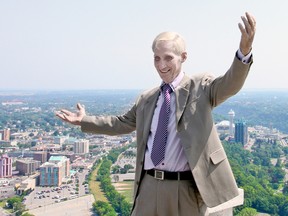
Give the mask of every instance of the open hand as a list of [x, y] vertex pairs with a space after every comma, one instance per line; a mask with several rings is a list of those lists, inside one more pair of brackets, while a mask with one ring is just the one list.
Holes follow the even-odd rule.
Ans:
[[246, 16], [247, 17], [243, 16], [241, 18], [243, 22], [244, 26], [240, 23], [238, 25], [241, 32], [240, 50], [244, 56], [248, 54], [251, 51], [255, 33], [256, 31], [256, 21], [254, 17], [250, 14], [246, 12], [245, 14]]
[[85, 110], [85, 108], [79, 103], [78, 102], [77, 107], [78, 111], [74, 113], [69, 111], [65, 109], [63, 109], [55, 114], [55, 115], [64, 121], [74, 125], [80, 125], [82, 118], [86, 115]]

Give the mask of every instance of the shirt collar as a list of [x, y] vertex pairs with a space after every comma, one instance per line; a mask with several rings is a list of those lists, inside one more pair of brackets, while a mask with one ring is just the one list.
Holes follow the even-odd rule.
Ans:
[[[173, 92], [175, 91], [175, 90], [179, 85], [184, 76], [184, 72], [182, 70], [175, 79], [170, 83], [169, 84]], [[162, 82], [161, 87], [166, 83]]]

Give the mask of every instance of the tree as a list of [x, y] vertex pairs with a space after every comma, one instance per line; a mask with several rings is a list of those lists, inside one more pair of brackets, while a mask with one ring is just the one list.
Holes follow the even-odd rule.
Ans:
[[244, 209], [240, 211], [237, 215], [238, 216], [256, 216], [257, 215], [257, 211], [255, 209], [251, 208], [244, 208]]
[[282, 191], [284, 195], [286, 195], [287, 197], [288, 193], [288, 183], [286, 183], [283, 188], [283, 191]]
[[93, 203], [93, 211], [97, 213], [98, 216], [116, 216], [116, 212], [115, 211], [108, 203], [102, 201], [98, 201]]
[[21, 201], [21, 197], [16, 196], [14, 197], [8, 198], [7, 201], [7, 207], [12, 209], [13, 208], [15, 203], [21, 203], [22, 199]]
[[22, 214], [25, 210], [25, 205], [21, 202], [15, 202], [13, 205], [13, 211], [16, 215], [17, 216], [23, 215]]
[[116, 165], [112, 167], [112, 173], [114, 174], [119, 173], [119, 172], [121, 168], [119, 165]]

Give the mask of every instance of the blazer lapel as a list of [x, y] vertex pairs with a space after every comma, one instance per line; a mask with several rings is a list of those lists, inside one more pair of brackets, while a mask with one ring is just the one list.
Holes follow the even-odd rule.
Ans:
[[143, 139], [146, 144], [146, 140], [147, 141], [151, 126], [151, 124], [154, 112], [158, 98], [158, 97], [160, 93], [160, 89], [158, 88], [156, 88], [156, 89], [147, 99], [146, 103], [144, 107], [143, 114], [143, 119], [146, 119], [142, 122], [144, 123], [143, 132]]
[[176, 88], [175, 95], [176, 93], [176, 121], [178, 126], [179, 120], [180, 120], [186, 106], [189, 95], [189, 92], [190, 84], [188, 81], [190, 80], [188, 76], [185, 75], [180, 84], [179, 88]]

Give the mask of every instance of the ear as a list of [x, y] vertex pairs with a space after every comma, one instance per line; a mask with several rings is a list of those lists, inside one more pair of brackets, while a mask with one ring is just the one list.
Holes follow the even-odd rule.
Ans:
[[185, 60], [187, 59], [187, 52], [183, 52], [181, 55], [181, 61], [182, 63], [186, 61]]

